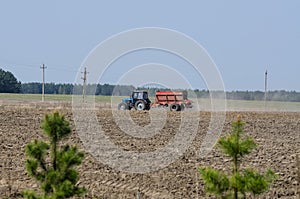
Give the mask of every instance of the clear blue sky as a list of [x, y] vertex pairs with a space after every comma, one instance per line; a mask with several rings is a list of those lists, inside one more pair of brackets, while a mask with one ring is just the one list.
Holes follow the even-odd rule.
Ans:
[[206, 49], [218, 67], [224, 81], [226, 90], [264, 90], [264, 72], [268, 68], [269, 76], [269, 90], [276, 90], [284, 89], [300, 91], [300, 1], [296, 0], [284, 1], [274, 0], [262, 1], [258, 0], [248, 1], [160, 1], [78, 1], [71, 0], [65, 1], [20, 1], [13, 0], [9, 1], [1, 1], [0, 12], [0, 68], [13, 72], [18, 79], [23, 82], [38, 82], [42, 79], [40, 67], [42, 63], [46, 63], [46, 82], [73, 82], [80, 65], [91, 50], [102, 41], [111, 36], [125, 30], [143, 27], [160, 27], [173, 29], [181, 32], [193, 38]]

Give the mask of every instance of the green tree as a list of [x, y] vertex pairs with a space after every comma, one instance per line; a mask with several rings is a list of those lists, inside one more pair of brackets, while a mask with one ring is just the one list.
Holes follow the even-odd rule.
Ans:
[[5, 71], [0, 68], [0, 93], [18, 93], [20, 92], [21, 84], [11, 72], [7, 71]]
[[270, 185], [276, 178], [276, 176], [273, 171], [269, 169], [265, 174], [260, 174], [252, 169], [248, 168], [242, 171], [240, 170], [240, 166], [241, 158], [250, 153], [256, 146], [256, 145], [251, 137], [243, 138], [243, 128], [244, 124], [241, 120], [239, 115], [237, 121], [232, 123], [233, 129], [228, 136], [220, 138], [218, 142], [218, 147], [227, 155], [231, 158], [233, 163], [232, 174], [228, 175], [224, 173], [209, 167], [207, 168], [199, 168], [199, 171], [203, 180], [205, 184], [205, 188], [208, 193], [216, 194], [218, 198], [232, 198], [236, 199], [241, 198], [246, 198], [246, 193], [250, 193], [254, 195], [260, 194], [268, 190]]
[[[33, 191], [25, 191], [23, 195], [28, 199], [60, 199], [67, 198], [85, 193], [85, 188], [76, 186], [78, 179], [78, 172], [73, 167], [81, 164], [84, 156], [83, 152], [78, 152], [77, 147], [66, 145], [62, 146], [59, 142], [66, 136], [70, 135], [71, 131], [68, 121], [58, 112], [56, 111], [51, 114], [46, 114], [42, 124], [42, 129], [51, 142], [47, 143], [42, 141], [35, 140], [26, 146], [26, 154], [27, 158], [26, 163], [26, 168], [29, 175], [34, 177], [41, 185], [41, 194], [38, 194]], [[46, 157], [49, 153], [51, 157]]]

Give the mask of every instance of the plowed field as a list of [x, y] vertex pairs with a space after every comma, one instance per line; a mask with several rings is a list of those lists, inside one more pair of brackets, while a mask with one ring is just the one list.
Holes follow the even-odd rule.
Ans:
[[[214, 198], [205, 194], [202, 182], [197, 172], [197, 166], [210, 166], [228, 171], [230, 167], [229, 158], [224, 156], [216, 148], [204, 158], [197, 157], [196, 153], [200, 147], [210, 121], [210, 113], [201, 111], [199, 126], [196, 137], [186, 152], [177, 160], [167, 167], [160, 170], [144, 174], [135, 174], [122, 172], [101, 163], [87, 152], [83, 164], [79, 167], [80, 175], [79, 184], [86, 187], [89, 191], [84, 198], [136, 198], [138, 193], [140, 198]], [[284, 198], [288, 199], [297, 198], [297, 188], [299, 189], [299, 183], [297, 174], [296, 153], [300, 154], [300, 112], [228, 112], [224, 126], [223, 135], [231, 129], [230, 122], [236, 118], [237, 114], [241, 114], [242, 118], [246, 123], [245, 128], [246, 134], [254, 138], [258, 146], [254, 151], [243, 160], [242, 167], [254, 167], [260, 171], [264, 171], [271, 167], [279, 176], [268, 192], [263, 194], [258, 198]], [[21, 198], [20, 193], [25, 189], [38, 189], [38, 184], [27, 175], [24, 167], [25, 157], [24, 150], [27, 143], [34, 139], [45, 139], [40, 124], [45, 113], [49, 113], [55, 108], [61, 111], [71, 123], [73, 130], [73, 135], [65, 141], [71, 144], [77, 144], [81, 150], [85, 150], [81, 141], [76, 133], [70, 104], [21, 104], [15, 103], [2, 103], [0, 109], [0, 198]], [[152, 151], [165, 146], [174, 135], [180, 121], [180, 112], [168, 112], [167, 121], [160, 133], [150, 138], [133, 138], [122, 132], [115, 122], [110, 109], [98, 109], [97, 116], [100, 123], [107, 136], [117, 145], [128, 151], [145, 152]], [[134, 122], [139, 125], [144, 126], [150, 122], [148, 112], [140, 111], [132, 111], [130, 114]], [[196, 113], [191, 112], [191, 117]]]

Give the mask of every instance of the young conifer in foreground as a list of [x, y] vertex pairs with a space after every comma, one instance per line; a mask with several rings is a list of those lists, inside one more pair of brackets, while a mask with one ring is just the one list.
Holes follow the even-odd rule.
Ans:
[[239, 167], [240, 165], [241, 158], [250, 153], [256, 146], [252, 138], [244, 138], [243, 133], [243, 128], [244, 124], [241, 120], [239, 115], [237, 121], [232, 122], [233, 129], [228, 136], [220, 138], [217, 146], [222, 150], [224, 154], [228, 155], [231, 159], [233, 164], [232, 172], [231, 176], [225, 173], [212, 168], [199, 168], [199, 171], [203, 180], [205, 184], [205, 189], [207, 193], [215, 194], [219, 198], [225, 199], [226, 198], [232, 198], [236, 199], [241, 198], [246, 198], [246, 193], [251, 193], [254, 197], [268, 190], [270, 185], [277, 178], [273, 171], [269, 169], [265, 174], [260, 174], [256, 171], [250, 168], [241, 171]]
[[[41, 190], [39, 194], [28, 190], [23, 193], [23, 196], [28, 199], [62, 199], [71, 197], [75, 195], [79, 196], [85, 193], [85, 188], [76, 186], [78, 179], [78, 172], [73, 167], [81, 164], [84, 154], [78, 151], [76, 146], [60, 145], [60, 141], [71, 133], [69, 122], [58, 112], [56, 111], [51, 114], [46, 114], [42, 124], [42, 128], [45, 134], [49, 139], [50, 143], [48, 143], [41, 141], [35, 140], [26, 146], [26, 154], [27, 158], [26, 163], [26, 168], [29, 175], [34, 177], [40, 184]], [[50, 153], [50, 157], [46, 156]]]

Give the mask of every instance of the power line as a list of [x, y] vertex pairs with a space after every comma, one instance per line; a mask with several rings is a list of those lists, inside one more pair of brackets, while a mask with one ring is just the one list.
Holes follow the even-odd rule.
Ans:
[[36, 67], [38, 64], [31, 65], [27, 64], [13, 64], [9, 63], [8, 65], [8, 63], [0, 62], [0, 64], [6, 66], [7, 67], [20, 68], [18, 67], [27, 68], [36, 68]]
[[[27, 68], [36, 68], [37, 65], [40, 65], [38, 64], [28, 64], [18, 63], [0, 60], [0, 65], [3, 65], [7, 67], [5, 68], [9, 67], [18, 68], [18, 67]], [[73, 72], [75, 73], [80, 72], [80, 70], [66, 69], [62, 68], [64, 67], [71, 68], [71, 66], [65, 65], [53, 64], [52, 66], [50, 63], [50, 66], [52, 67], [48, 68], [48, 70], [57, 71]], [[49, 64], [47, 65], [49, 66]]]

